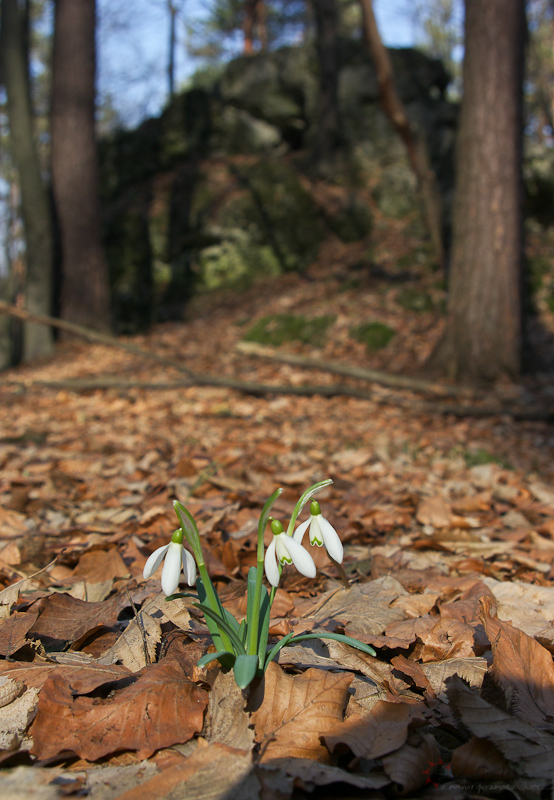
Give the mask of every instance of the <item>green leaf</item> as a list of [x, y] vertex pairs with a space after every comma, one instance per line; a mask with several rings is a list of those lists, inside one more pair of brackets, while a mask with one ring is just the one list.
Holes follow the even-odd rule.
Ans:
[[295, 507], [287, 529], [287, 534], [292, 535], [297, 518], [305, 505], [312, 496], [324, 488], [330, 485], [333, 482], [330, 478], [315, 484], [310, 487], [302, 494]]
[[239, 637], [244, 645], [246, 644], [248, 629], [246, 618], [244, 618], [241, 622], [239, 628]]
[[[226, 649], [221, 638], [217, 624], [211, 617], [205, 615], [205, 620], [214, 645], [218, 651]], [[202, 605], [206, 605], [207, 599], [206, 591], [200, 576], [197, 580], [196, 585], [198, 593], [198, 598]], [[217, 601], [219, 599], [216, 594]]]
[[222, 606], [223, 615], [225, 620], [240, 638], [240, 626], [237, 620], [229, 610], [223, 607]]
[[218, 651], [214, 653], [209, 653], [200, 658], [197, 663], [197, 667], [203, 667], [212, 662], [219, 659], [220, 660], [231, 661], [229, 668], [234, 664], [235, 658], [234, 654], [230, 653], [227, 651]]
[[195, 607], [199, 608], [204, 613], [207, 624], [210, 618], [217, 626], [219, 632], [223, 631], [228, 636], [235, 651], [235, 655], [242, 655], [247, 653], [238, 635], [222, 616], [213, 611], [209, 606], [198, 603], [194, 603]]
[[260, 669], [264, 669], [264, 662], [266, 654], [269, 632], [271, 607], [268, 590], [265, 586], [262, 586], [262, 595], [260, 607], [260, 618], [257, 649]]
[[322, 639], [320, 640], [330, 639], [338, 641], [349, 645], [371, 656], [376, 656], [376, 651], [370, 646], [361, 642], [354, 638], [346, 635], [333, 633], [321, 632], [322, 633], [301, 634], [290, 639], [289, 642], [295, 643], [303, 640], [312, 639]]
[[273, 661], [281, 649], [287, 645], [293, 637], [293, 633], [291, 632], [285, 636], [276, 644], [266, 656], [263, 668], [265, 672], [265, 670], [271, 661]]
[[270, 497], [266, 502], [263, 508], [259, 519], [258, 528], [258, 541], [263, 541], [263, 537], [269, 516], [271, 508], [283, 491], [283, 488], [278, 488]]
[[258, 668], [258, 655], [238, 655], [234, 664], [234, 673], [237, 686], [242, 689], [246, 688], [256, 676]]

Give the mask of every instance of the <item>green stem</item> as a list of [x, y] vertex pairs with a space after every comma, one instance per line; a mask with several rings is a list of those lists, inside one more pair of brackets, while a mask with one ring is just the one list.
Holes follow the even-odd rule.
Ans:
[[262, 588], [262, 582], [264, 570], [264, 533], [272, 506], [282, 492], [282, 488], [278, 488], [266, 502], [263, 508], [259, 519], [258, 528], [257, 557], [257, 567], [254, 600], [252, 612], [252, 619], [247, 620], [248, 638], [248, 646], [247, 651], [248, 655], [256, 655], [258, 652], [258, 637]]

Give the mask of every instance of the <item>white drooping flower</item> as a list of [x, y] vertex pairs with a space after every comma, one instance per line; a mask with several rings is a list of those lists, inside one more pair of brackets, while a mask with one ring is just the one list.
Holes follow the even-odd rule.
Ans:
[[300, 544], [305, 533], [309, 527], [309, 536], [311, 545], [325, 546], [330, 557], [337, 563], [342, 563], [343, 557], [343, 547], [337, 532], [321, 513], [320, 505], [318, 501], [312, 501], [310, 508], [310, 517], [296, 529], [293, 535], [294, 541]]
[[183, 546], [184, 535], [182, 530], [176, 530], [173, 535], [170, 543], [155, 550], [147, 560], [143, 572], [144, 579], [148, 579], [158, 568], [164, 559], [164, 564], [161, 579], [162, 592], [167, 596], [174, 594], [178, 589], [181, 570], [183, 570], [188, 585], [193, 586], [196, 580], [196, 566], [193, 556]]
[[297, 568], [300, 573], [310, 578], [314, 578], [316, 574], [316, 568], [312, 558], [308, 552], [290, 536], [285, 533], [282, 524], [277, 520], [271, 520], [271, 527], [273, 534], [273, 538], [266, 551], [264, 562], [266, 576], [270, 584], [275, 587], [279, 585], [280, 574], [279, 565], [292, 564]]

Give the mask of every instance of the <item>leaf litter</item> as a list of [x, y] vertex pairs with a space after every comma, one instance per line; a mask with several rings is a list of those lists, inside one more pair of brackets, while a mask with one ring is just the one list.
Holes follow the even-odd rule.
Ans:
[[[363, 398], [283, 395], [247, 396], [213, 386], [150, 389], [120, 386], [77, 392], [63, 381], [100, 375], [168, 385], [174, 377], [168, 369], [106, 347], [66, 343], [52, 360], [11, 371], [0, 393], [0, 613], [0, 798], [84, 795], [100, 800], [176, 797], [211, 798], [389, 797], [391, 792], [432, 798], [444, 790], [450, 799], [505, 792], [531, 799], [551, 790], [553, 775], [554, 727], [554, 484], [551, 429], [545, 421], [515, 421], [507, 415], [476, 418], [421, 411], [409, 390], [389, 396], [384, 388]], [[241, 690], [216, 666], [196, 667], [211, 643], [201, 617], [187, 599], [168, 603], [160, 593], [159, 577], [141, 580], [146, 557], [169, 538], [175, 525], [170, 503], [179, 498], [197, 519], [210, 571], [226, 609], [244, 615], [246, 574], [256, 559], [256, 524], [264, 500], [280, 485], [285, 490], [273, 509], [277, 518], [290, 516], [299, 488], [329, 476], [335, 482], [320, 496], [327, 516], [344, 541], [348, 590], [322, 548], [315, 553], [318, 575], [313, 582], [286, 570], [274, 603], [273, 636], [320, 630], [354, 636], [378, 650], [374, 658], [329, 639], [286, 647], [251, 692]], [[230, 300], [205, 302], [187, 323], [159, 325], [136, 343], [162, 354], [176, 354], [192, 370], [275, 384], [325, 383], [330, 376], [286, 363], [250, 358], [235, 347], [243, 333], [243, 319], [262, 317], [269, 301], [288, 313], [307, 308], [337, 315], [336, 329], [321, 347], [292, 342], [286, 348], [293, 354], [401, 372], [423, 363], [440, 328], [440, 319], [411, 316], [384, 291], [380, 302], [385, 322], [402, 330], [383, 351], [370, 354], [347, 338], [342, 320], [364, 321], [373, 305], [374, 290], [339, 292], [332, 266], [325, 279], [310, 283], [291, 275]], [[56, 380], [58, 389], [37, 383]]]

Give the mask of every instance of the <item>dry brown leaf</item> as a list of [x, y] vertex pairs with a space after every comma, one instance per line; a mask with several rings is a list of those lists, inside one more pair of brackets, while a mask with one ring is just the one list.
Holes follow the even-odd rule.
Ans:
[[57, 640], [72, 641], [79, 639], [96, 627], [103, 625], [110, 626], [115, 623], [122, 608], [128, 605], [128, 600], [121, 594], [115, 595], [107, 600], [97, 603], [82, 601], [65, 594], [56, 594], [41, 599], [31, 607], [40, 611], [40, 616], [30, 632]]
[[52, 757], [65, 750], [69, 750], [84, 758], [92, 761], [119, 750], [137, 750], [139, 758], [147, 758], [158, 749], [185, 742], [202, 729], [204, 709], [207, 703], [207, 693], [185, 678], [179, 664], [167, 659], [146, 669], [133, 684], [122, 689], [106, 700], [99, 700], [89, 697], [74, 697], [71, 686], [62, 675], [54, 675], [45, 683], [39, 699], [37, 714], [31, 729], [33, 744], [32, 752], [40, 759]]
[[10, 702], [0, 707], [0, 751], [9, 751], [17, 749], [20, 745], [31, 720], [38, 700], [39, 692], [36, 688], [30, 688], [22, 692], [17, 688], [18, 693]]
[[418, 506], [416, 514], [416, 519], [420, 524], [425, 526], [429, 525], [435, 528], [451, 527], [453, 515], [449, 505], [440, 495], [422, 499]]
[[[8, 676], [14, 680], [20, 681], [29, 687], [40, 689], [52, 675], [63, 675], [76, 693], [88, 693], [104, 684], [113, 682], [129, 676], [131, 672], [122, 665], [103, 665], [96, 663], [91, 663], [88, 657], [85, 662], [82, 657], [77, 664], [65, 664], [32, 662], [0, 662], [0, 673]], [[74, 657], [85, 656], [85, 654], [75, 653], [73, 654], [63, 654]]]
[[313, 615], [316, 620], [324, 620], [330, 618], [348, 623], [350, 630], [375, 635], [381, 634], [389, 624], [406, 618], [406, 614], [401, 608], [391, 608], [392, 602], [399, 596], [407, 595], [406, 591], [395, 578], [387, 576], [361, 585], [355, 585], [348, 589], [341, 589], [332, 594], [330, 598], [321, 605]]
[[405, 743], [413, 706], [403, 703], [391, 703], [380, 700], [368, 711], [360, 707], [360, 712], [334, 726], [329, 733], [323, 735], [328, 748], [332, 751], [340, 744], [346, 744], [356, 756], [371, 759], [378, 758], [399, 748]]
[[254, 732], [250, 725], [249, 715], [245, 710], [246, 701], [244, 693], [236, 684], [234, 674], [230, 672], [224, 674], [220, 672], [213, 683], [210, 694], [203, 735], [209, 743], [219, 742], [248, 752], [252, 750], [254, 743]]
[[543, 778], [550, 781], [552, 776], [552, 760], [554, 756], [554, 736], [539, 730], [525, 721], [507, 713], [495, 707], [466, 685], [460, 677], [453, 676], [446, 681], [448, 699], [457, 716], [468, 730], [476, 737], [492, 742], [517, 773], [532, 778]]
[[488, 664], [485, 658], [479, 657], [480, 658], [455, 658], [437, 662], [426, 663], [421, 665], [422, 670], [436, 696], [441, 699], [446, 699], [446, 689], [445, 680], [453, 675], [457, 675], [462, 678], [472, 687], [479, 689], [483, 683], [484, 677], [488, 669]]
[[262, 746], [262, 761], [285, 757], [306, 758], [326, 763], [329, 759], [329, 754], [319, 738], [329, 732], [336, 723], [342, 719], [348, 696], [348, 690], [353, 676], [348, 674], [335, 674], [311, 668], [301, 675], [289, 676], [273, 661], [265, 672], [264, 679], [252, 699], [252, 707], [257, 708], [252, 715], [256, 739]]
[[133, 619], [117, 640], [99, 659], [99, 663], [108, 664], [121, 663], [132, 672], [136, 672], [155, 661], [156, 647], [161, 640], [161, 628], [158, 622], [143, 611], [138, 611], [138, 619]]
[[382, 759], [383, 766], [386, 772], [394, 783], [401, 787], [401, 794], [408, 795], [422, 788], [433, 784], [433, 772], [442, 762], [438, 745], [434, 737], [429, 734], [424, 734], [417, 745], [406, 743], [398, 750]]
[[0, 655], [5, 656], [10, 656], [15, 653], [28, 642], [26, 635], [36, 621], [38, 616], [38, 610], [34, 610], [27, 612], [13, 612], [10, 617], [4, 619], [0, 619]]
[[474, 629], [469, 625], [459, 620], [446, 617], [442, 616], [431, 629], [420, 637], [424, 644], [418, 652], [418, 656], [423, 663], [428, 662], [441, 661], [455, 657], [460, 658], [474, 656]]
[[489, 611], [490, 601], [486, 598], [483, 602], [482, 621], [487, 635], [491, 643], [493, 654], [492, 675], [502, 687], [507, 698], [513, 698], [514, 712], [520, 718], [539, 727], [545, 727], [554, 717], [554, 666], [550, 652], [522, 631], [491, 616]]
[[512, 780], [516, 775], [504, 757], [492, 742], [472, 736], [469, 742], [455, 749], [452, 754], [451, 768], [453, 776], [457, 779], [507, 781]]
[[212, 800], [239, 797], [243, 800], [249, 800], [259, 795], [251, 795], [249, 791], [252, 777], [252, 753], [215, 743], [203, 747], [199, 747], [187, 758], [180, 763], [166, 769], [137, 786], [118, 795], [117, 800], [166, 800], [166, 798], [181, 797], [187, 800]]
[[73, 572], [73, 577], [86, 580], [89, 583], [102, 583], [117, 578], [129, 577], [129, 570], [120, 555], [115, 545], [104, 549], [92, 549], [84, 553], [80, 558], [78, 563]]

